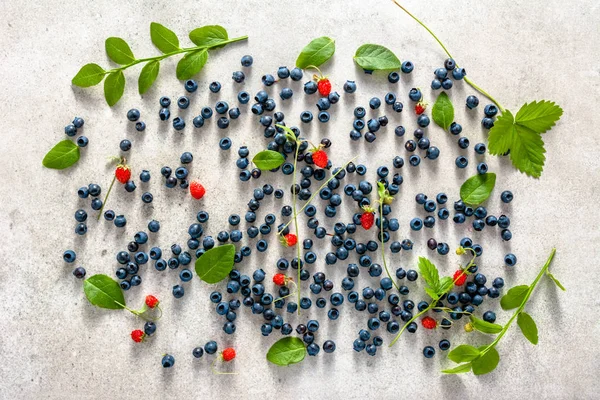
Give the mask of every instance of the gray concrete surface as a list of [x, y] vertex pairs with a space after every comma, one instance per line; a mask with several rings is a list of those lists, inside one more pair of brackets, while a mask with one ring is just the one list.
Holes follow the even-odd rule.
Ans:
[[[599, 219], [596, 202], [600, 189], [598, 124], [600, 15], [596, 1], [406, 1], [406, 6], [430, 25], [469, 72], [469, 76], [514, 111], [525, 101], [551, 98], [565, 109], [559, 125], [544, 137], [548, 159], [542, 179], [534, 180], [517, 173], [506, 161], [484, 156], [498, 176], [497, 189], [487, 208], [493, 213], [509, 213], [515, 238], [506, 245], [489, 229], [479, 234], [441, 222], [430, 234], [455, 246], [460, 237], [471, 234], [486, 247], [481, 266], [487, 277], [504, 276], [508, 286], [532, 281], [553, 246], [559, 248], [552, 269], [569, 290], [562, 294], [547, 280], [542, 281], [527, 307], [541, 329], [539, 346], [531, 346], [514, 327], [500, 343], [501, 363], [495, 372], [486, 376], [442, 376], [438, 370], [451, 364], [440, 352], [430, 361], [421, 356], [422, 347], [448, 337], [454, 343], [487, 343], [483, 334], [464, 335], [460, 326], [450, 331], [407, 335], [393, 348], [382, 347], [375, 358], [353, 352], [350, 345], [367, 320], [344, 303], [340, 320], [328, 324], [323, 309], [290, 319], [293, 324], [317, 316], [322, 322], [317, 341], [333, 338], [339, 347], [334, 355], [321, 354], [289, 369], [268, 365], [263, 356], [280, 333], [264, 339], [259, 332], [261, 320], [242, 309], [234, 337], [226, 337], [207, 297], [214, 288], [193, 279], [184, 298], [176, 302], [169, 292], [178, 279], [172, 271], [144, 273], [142, 286], [127, 293], [127, 302], [136, 307], [149, 292], [162, 298], [165, 312], [155, 338], [139, 346], [127, 334], [143, 324], [124, 312], [95, 309], [85, 299], [80, 285], [60, 256], [65, 249], [74, 248], [87, 272], [114, 274], [114, 255], [151, 217], [162, 221], [162, 231], [151, 242], [164, 247], [186, 239], [186, 228], [200, 208], [212, 213], [206, 232], [216, 235], [232, 212], [243, 214], [252, 184], [238, 182], [234, 151], [215, 152], [220, 135], [213, 123], [197, 133], [187, 127], [182, 136], [157, 119], [157, 102], [160, 95], [178, 96], [184, 92], [174, 75], [175, 61], [164, 61], [157, 86], [141, 99], [136, 90], [137, 69], [126, 72], [128, 84], [123, 100], [112, 110], [104, 104], [101, 87], [83, 90], [70, 87], [70, 79], [87, 61], [108, 65], [103, 46], [106, 36], [123, 36], [139, 56], [157, 54], [149, 38], [149, 23], [156, 20], [175, 30], [183, 40], [190, 29], [211, 23], [226, 26], [232, 36], [249, 34], [250, 40], [213, 53], [199, 78], [201, 90], [193, 95], [188, 120], [203, 106], [221, 98], [236, 104], [231, 76], [243, 54], [252, 54], [256, 59], [244, 87], [256, 92], [262, 74], [293, 63], [300, 49], [313, 37], [327, 34], [337, 40], [337, 53], [324, 69], [339, 92], [345, 79], [357, 80], [359, 91], [353, 96], [343, 95], [327, 127], [315, 123], [303, 133], [314, 142], [324, 135], [333, 139], [332, 158], [339, 165], [355, 154], [370, 167], [368, 178], [374, 179], [376, 167], [406, 153], [389, 126], [372, 146], [348, 141], [352, 108], [394, 89], [408, 105], [407, 92], [412, 86], [428, 87], [432, 72], [446, 57], [429, 35], [389, 1], [282, 2], [274, 1], [118, 2], [47, 1], [3, 2], [0, 28], [1, 102], [0, 281], [0, 397], [6, 399], [235, 398], [424, 398], [435, 399], [514, 398], [599, 399], [598, 298]], [[404, 168], [405, 183], [393, 209], [402, 226], [395, 238], [412, 237], [417, 243], [414, 252], [391, 257], [392, 266], [414, 267], [418, 255], [427, 254], [446, 274], [454, 270], [458, 257], [433, 255], [424, 245], [429, 232], [409, 233], [408, 221], [420, 213], [413, 203], [415, 193], [445, 191], [455, 199], [461, 182], [474, 172], [474, 155], [466, 172], [453, 167], [457, 151], [454, 139], [432, 126], [428, 134], [443, 151], [437, 163], [423, 163], [418, 169]], [[151, 207], [142, 206], [140, 186], [134, 196], [116, 189], [108, 205], [129, 217], [126, 229], [118, 232], [111, 224], [91, 220], [86, 238], [75, 238], [73, 212], [85, 204], [76, 197], [77, 187], [96, 181], [106, 190], [111, 176], [105, 157], [118, 154], [118, 142], [128, 136], [134, 143], [128, 159], [137, 174], [144, 167], [154, 174], [149, 186], [156, 198]], [[367, 42], [381, 43], [417, 65], [416, 72], [395, 87], [382, 76], [364, 76], [351, 61], [356, 47]], [[76, 114], [85, 118], [90, 143], [77, 167], [61, 172], [41, 168], [41, 158], [52, 145], [64, 137], [63, 128]], [[193, 176], [203, 179], [209, 195], [195, 203], [179, 191], [167, 191], [159, 182], [159, 166], [176, 164], [181, 151], [194, 151]], [[211, 339], [237, 348], [236, 375], [217, 376], [210, 373], [211, 356], [195, 361], [190, 350]], [[244, 115], [228, 129], [235, 148], [245, 143], [255, 153], [266, 145], [253, 116]], [[461, 105], [472, 89], [460, 83], [450, 93], [471, 144], [486, 139], [477, 119], [469, 117]], [[253, 255], [243, 267], [245, 272], [260, 266], [272, 274], [278, 256], [292, 257], [292, 250], [280, 250], [272, 238], [271, 251], [262, 256]], [[297, 125], [300, 110], [315, 106], [295, 82], [293, 103], [282, 105], [288, 122]], [[139, 107], [149, 128], [141, 135], [124, 118], [130, 107]], [[344, 273], [343, 262], [326, 268], [321, 260], [314, 268], [323, 269], [338, 283]], [[416, 122], [405, 111], [399, 119], [392, 115], [390, 126], [403, 123], [411, 132]], [[502, 257], [509, 250], [518, 255], [518, 266], [512, 271], [503, 266]], [[176, 366], [168, 371], [160, 367], [161, 354], [168, 352], [176, 356]], [[500, 310], [497, 301], [486, 301], [484, 308], [498, 311], [498, 322], [505, 323], [511, 315]], [[499, 192], [511, 188], [516, 200], [508, 207], [499, 202]], [[224, 83], [220, 96], [208, 95], [206, 87], [214, 79]], [[268, 207], [279, 215], [280, 203], [264, 202], [259, 219]], [[376, 285], [375, 280], [362, 273], [359, 286]], [[419, 285], [411, 285], [414, 301], [423, 298]], [[284, 183], [266, 173], [260, 182]], [[346, 206], [342, 215], [347, 219], [354, 210]], [[329, 246], [321, 246], [320, 261]]]

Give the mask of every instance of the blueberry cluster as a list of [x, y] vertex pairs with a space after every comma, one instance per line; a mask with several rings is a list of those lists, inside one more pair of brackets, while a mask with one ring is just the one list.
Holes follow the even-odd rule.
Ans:
[[[84, 120], [80, 117], [75, 117], [72, 122], [72, 123], [65, 126], [64, 130], [66, 135], [70, 137], [74, 137], [79, 133], [79, 129], [82, 129], [84, 125]], [[77, 146], [81, 147], [85, 147], [89, 144], [89, 140], [86, 136], [82, 135], [76, 139]]]

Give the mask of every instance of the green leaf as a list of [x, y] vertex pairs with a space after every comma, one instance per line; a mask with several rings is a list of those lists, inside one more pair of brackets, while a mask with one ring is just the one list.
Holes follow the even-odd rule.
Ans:
[[513, 115], [509, 110], [505, 110], [501, 116], [497, 118], [494, 125], [489, 132], [488, 145], [490, 154], [497, 155], [503, 155], [510, 149], [510, 158], [514, 166], [520, 171], [532, 177], [540, 177], [545, 161], [545, 155], [544, 143], [540, 134], [532, 130], [526, 126], [515, 122]]
[[454, 281], [452, 277], [447, 276], [440, 279], [438, 294], [442, 294], [447, 292], [454, 285]]
[[114, 37], [108, 37], [105, 42], [105, 46], [106, 52], [110, 59], [116, 63], [121, 65], [128, 64], [135, 61], [135, 57], [132, 51], [129, 46], [122, 38]]
[[454, 108], [452, 103], [448, 96], [445, 92], [441, 92], [438, 97], [432, 109], [432, 117], [434, 121], [437, 125], [441, 127], [447, 131], [454, 120]]
[[517, 113], [515, 119], [517, 124], [527, 128], [538, 133], [544, 133], [552, 128], [562, 115], [563, 111], [561, 107], [550, 101], [543, 100], [539, 102], [535, 101], [528, 104], [527, 103], [522, 106]]
[[304, 69], [311, 65], [317, 67], [329, 60], [333, 55], [335, 51], [335, 41], [328, 37], [323, 36], [313, 40], [306, 46], [302, 50], [296, 61], [296, 66], [299, 68]]
[[[488, 349], [486, 353], [479, 357], [475, 359], [471, 362], [472, 366], [473, 373], [476, 375], [483, 375], [493, 371], [497, 366], [499, 362], [500, 358], [498, 353], [494, 346]], [[479, 351], [487, 347], [485, 346], [479, 348]]]
[[280, 166], [284, 163], [285, 159], [283, 155], [279, 152], [270, 150], [265, 150], [256, 154], [252, 160], [253, 163], [261, 170], [271, 170], [276, 168]]
[[423, 257], [419, 257], [418, 265], [420, 274], [431, 289], [437, 293], [439, 289], [439, 273], [435, 265], [428, 260], [427, 258]]
[[175, 33], [161, 24], [154, 22], [152, 22], [150, 27], [151, 39], [153, 43], [161, 52], [166, 53], [170, 53], [175, 51], [180, 50], [179, 41]]
[[471, 371], [471, 363], [465, 363], [451, 369], [442, 370], [442, 373], [449, 374], [454, 374], [465, 373]]
[[110, 73], [105, 80], [104, 85], [104, 94], [108, 105], [112, 106], [117, 103], [122, 96], [124, 92], [125, 84], [125, 78], [123, 72], [120, 70], [115, 72]]
[[233, 267], [235, 254], [235, 245], [228, 244], [212, 248], [199, 257], [195, 263], [195, 271], [199, 278], [207, 283], [212, 284], [219, 282], [227, 277]]
[[548, 271], [547, 270], [546, 274], [562, 291], [566, 291], [566, 289], [561, 283], [553, 274]]
[[532, 344], [537, 345], [538, 341], [538, 330], [535, 322], [530, 315], [522, 311], [517, 318], [517, 323], [523, 334]]
[[366, 44], [359, 47], [355, 53], [354, 60], [360, 67], [366, 70], [388, 70], [399, 69], [401, 66], [401, 62], [392, 51], [383, 46], [375, 44]]
[[267, 360], [272, 363], [281, 366], [288, 366], [292, 364], [298, 363], [304, 360], [306, 354], [306, 350], [302, 340], [296, 337], [285, 337], [274, 343], [269, 350], [266, 356]]
[[438, 300], [440, 296], [439, 296], [437, 291], [428, 287], [425, 287], [424, 290], [433, 300]]
[[520, 285], [512, 288], [502, 297], [500, 302], [502, 310], [508, 310], [516, 308], [520, 306], [525, 298], [529, 289], [529, 285]]
[[495, 186], [496, 178], [496, 173], [486, 173], [484, 174], [477, 174], [468, 179], [461, 185], [460, 194], [462, 201], [466, 204], [472, 206], [476, 206], [488, 199]]
[[153, 61], [149, 62], [142, 68], [138, 81], [138, 89], [140, 94], [144, 94], [151, 87], [155, 81], [158, 75], [160, 67], [160, 63], [157, 59]]
[[197, 51], [186, 54], [182, 59], [178, 62], [176, 70], [176, 75], [178, 79], [183, 80], [190, 79], [202, 69], [206, 63], [208, 58], [208, 52], [205, 48]]
[[107, 72], [101, 67], [97, 64], [93, 63], [90, 63], [83, 66], [72, 80], [72, 84], [76, 86], [83, 87], [90, 87], [99, 84], [103, 80], [104, 76]]
[[43, 166], [47, 168], [56, 169], [61, 170], [70, 167], [78, 161], [80, 157], [80, 147], [70, 140], [63, 140], [56, 144], [45, 156], [42, 162]]
[[479, 357], [481, 352], [480, 350], [470, 345], [460, 345], [455, 348], [448, 354], [448, 358], [456, 363], [469, 362]]
[[221, 42], [228, 40], [228, 34], [225, 28], [221, 26], [217, 25], [208, 25], [193, 30], [189, 35], [190, 40], [197, 46], [214, 46]]
[[473, 328], [483, 333], [492, 334], [497, 334], [501, 332], [503, 328], [501, 325], [495, 323], [491, 323], [475, 317], [471, 314], [470, 318]]
[[125, 306], [125, 300], [121, 289], [118, 282], [106, 275], [100, 274], [92, 276], [85, 280], [83, 286], [84, 292], [88, 300], [91, 304], [101, 308], [112, 309], [123, 309]]

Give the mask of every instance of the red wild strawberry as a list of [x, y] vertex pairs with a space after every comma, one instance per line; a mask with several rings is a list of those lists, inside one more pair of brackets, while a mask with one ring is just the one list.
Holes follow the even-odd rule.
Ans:
[[225, 348], [221, 354], [222, 357], [225, 362], [228, 362], [234, 359], [236, 355], [236, 353], [234, 349], [232, 348]]
[[196, 199], [200, 199], [204, 196], [206, 191], [202, 184], [200, 182], [196, 181], [192, 181], [189, 186], [190, 193], [193, 198]]
[[422, 326], [426, 329], [435, 329], [437, 325], [437, 324], [436, 320], [431, 317], [427, 316], [421, 320]]
[[312, 159], [315, 165], [316, 165], [320, 168], [326, 168], [328, 163], [328, 158], [327, 154], [324, 150], [318, 149], [319, 150], [315, 150], [312, 154]]
[[374, 217], [374, 210], [372, 207], [366, 206], [362, 208], [364, 212], [363, 212], [360, 218], [361, 226], [366, 230], [368, 230], [373, 226], [375, 218]]
[[145, 303], [148, 307], [152, 309], [159, 305], [159, 301], [155, 296], [151, 295], [147, 295], [145, 299]]
[[115, 176], [118, 181], [123, 184], [127, 183], [130, 180], [131, 176], [131, 171], [129, 167], [125, 164], [118, 164], [115, 171]]
[[131, 338], [132, 338], [134, 342], [139, 343], [144, 341], [145, 335], [144, 331], [137, 329], [138, 330], [133, 330], [131, 333]]
[[282, 273], [278, 273], [273, 276], [273, 281], [276, 285], [281, 286], [282, 286], [286, 285], [287, 281], [287, 277], [283, 274]]
[[296, 245], [298, 240], [296, 235], [291, 233], [284, 236], [285, 244], [286, 246], [290, 247]]
[[456, 286], [460, 286], [464, 285], [465, 281], [466, 281], [467, 275], [464, 271], [459, 269], [454, 274], [453, 279]]
[[418, 115], [420, 115], [425, 112], [427, 105], [428, 104], [423, 101], [419, 101], [415, 106], [415, 113]]
[[322, 77], [318, 79], [317, 84], [318, 90], [320, 94], [320, 95], [324, 97], [329, 96], [332, 87], [330, 82], [328, 78], [324, 77]]

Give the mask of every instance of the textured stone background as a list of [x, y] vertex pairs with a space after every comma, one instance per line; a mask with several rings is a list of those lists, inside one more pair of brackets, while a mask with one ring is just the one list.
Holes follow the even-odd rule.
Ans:
[[[369, 168], [368, 177], [374, 181], [376, 165], [390, 165], [393, 155], [407, 155], [391, 129], [400, 122], [412, 133], [416, 121], [405, 112], [399, 117], [390, 113], [391, 122], [373, 145], [348, 141], [352, 108], [393, 89], [407, 105], [407, 92], [413, 85], [428, 88], [432, 72], [446, 57], [429, 35], [389, 1], [282, 2], [278, 1], [117, 2], [64, 0], [47, 2], [4, 2], [0, 32], [0, 98], [3, 103], [0, 190], [0, 333], [0, 397], [5, 399], [196, 398], [412, 398], [599, 398], [598, 302], [597, 298], [599, 161], [598, 114], [600, 15], [596, 1], [406, 1], [406, 6], [431, 26], [473, 78], [514, 112], [526, 100], [553, 99], [566, 110], [558, 126], [546, 135], [547, 163], [542, 179], [534, 180], [518, 173], [504, 160], [484, 156], [491, 169], [499, 174], [496, 191], [488, 206], [491, 213], [511, 215], [514, 240], [502, 244], [495, 229], [478, 234], [450, 223], [439, 223], [432, 232], [410, 233], [407, 221], [423, 212], [414, 203], [414, 194], [445, 191], [456, 200], [460, 183], [475, 171], [474, 150], [463, 151], [471, 158], [468, 170], [458, 171], [453, 162], [458, 152], [455, 139], [432, 126], [427, 134], [443, 152], [439, 160], [403, 170], [405, 182], [392, 211], [402, 225], [395, 238], [411, 237], [417, 243], [413, 252], [392, 257], [392, 266], [415, 267], [416, 256], [428, 254], [444, 273], [452, 272], [459, 259], [454, 255], [439, 257], [425, 248], [429, 235], [456, 246], [460, 236], [471, 235], [486, 248], [480, 264], [487, 277], [504, 276], [508, 286], [531, 282], [554, 245], [558, 250], [552, 269], [569, 290], [564, 294], [543, 279], [526, 309], [540, 326], [540, 344], [533, 348], [514, 326], [498, 347], [502, 360], [496, 372], [486, 376], [442, 376], [438, 370], [451, 364], [440, 351], [430, 361], [421, 356], [422, 347], [448, 337], [454, 343], [484, 343], [490, 339], [474, 332], [467, 339], [459, 326], [447, 332], [408, 334], [393, 348], [382, 347], [374, 358], [350, 350], [358, 330], [366, 326], [366, 314], [359, 315], [345, 303], [339, 321], [327, 324], [324, 310], [313, 310], [299, 320], [317, 316], [322, 322], [316, 341], [335, 338], [338, 348], [334, 355], [322, 354], [290, 368], [277, 368], [265, 362], [264, 353], [280, 334], [265, 338], [259, 334], [261, 319], [242, 309], [237, 320], [237, 333], [230, 338], [221, 331], [223, 319], [215, 314], [207, 296], [214, 288], [193, 279], [182, 300], [175, 301], [169, 292], [178, 279], [174, 271], [143, 272], [144, 284], [126, 294], [129, 305], [140, 305], [145, 294], [156, 293], [163, 301], [165, 313], [154, 339], [136, 346], [127, 335], [142, 322], [123, 312], [100, 310], [90, 306], [61, 256], [65, 248], [73, 248], [89, 273], [115, 273], [114, 256], [151, 217], [161, 221], [162, 229], [150, 242], [165, 247], [185, 240], [187, 227], [199, 209], [210, 210], [209, 235], [226, 228], [226, 218], [232, 211], [242, 215], [255, 183], [284, 184], [267, 173], [258, 182], [242, 183], [237, 179], [235, 148], [245, 143], [254, 154], [266, 145], [253, 116], [247, 115], [232, 123], [228, 133], [235, 145], [229, 153], [215, 151], [221, 133], [212, 122], [199, 132], [187, 127], [183, 135], [157, 120], [158, 97], [183, 95], [182, 85], [174, 78], [175, 60], [164, 61], [157, 86], [141, 99], [135, 85], [138, 69], [128, 70], [126, 96], [112, 110], [104, 103], [101, 87], [83, 90], [70, 87], [70, 79], [87, 61], [107, 65], [103, 42], [108, 35], [126, 38], [138, 56], [157, 54], [149, 38], [148, 24], [156, 20], [175, 30], [187, 45], [186, 34], [195, 27], [218, 23], [228, 28], [231, 36], [247, 34], [251, 40], [212, 53], [186, 114], [188, 123], [201, 107], [222, 98], [235, 105], [236, 88], [230, 78], [244, 53], [256, 57], [244, 88], [256, 92], [261, 75], [283, 65], [292, 66], [300, 49], [313, 37], [327, 35], [337, 39], [337, 52], [325, 69], [337, 91], [346, 79], [356, 79], [360, 90], [352, 96], [343, 95], [326, 127], [316, 123], [302, 132], [314, 142], [324, 135], [333, 139], [332, 158], [339, 165], [356, 153]], [[128, 159], [136, 172], [149, 168], [153, 174], [149, 187], [156, 197], [151, 206], [141, 204], [142, 186], [132, 195], [117, 187], [107, 206], [129, 217], [124, 231], [90, 218], [87, 237], [75, 238], [73, 211], [90, 203], [79, 201], [76, 188], [94, 181], [106, 189], [111, 176], [105, 157], [118, 154], [118, 142], [127, 136], [134, 143]], [[389, 84], [384, 75], [364, 76], [351, 61], [355, 48], [366, 42], [382, 43], [418, 67], [398, 85]], [[77, 167], [61, 172], [42, 169], [41, 160], [48, 149], [64, 136], [62, 129], [76, 115], [83, 116], [90, 143]], [[203, 180], [209, 194], [200, 202], [194, 202], [180, 190], [167, 190], [158, 179], [161, 165], [177, 166], [180, 152], [194, 151], [192, 175]], [[210, 357], [193, 360], [191, 349], [211, 339], [239, 349], [234, 365], [237, 375], [219, 376], [210, 373]], [[462, 104], [472, 89], [459, 83], [450, 92], [466, 135], [473, 144], [486, 138], [479, 124], [482, 111], [466, 113]], [[271, 236], [271, 252], [246, 260], [243, 271], [261, 267], [272, 274], [278, 256], [292, 257], [292, 250], [281, 250]], [[300, 110], [313, 107], [317, 98], [304, 96], [297, 82], [293, 103], [282, 105], [289, 124], [297, 124]], [[149, 128], [140, 135], [124, 117], [130, 107], [139, 107]], [[338, 284], [347, 264], [324, 267], [323, 252], [313, 270], [324, 270]], [[498, 310], [498, 323], [506, 322], [511, 315], [499, 310], [498, 301], [486, 301], [482, 309]], [[176, 366], [168, 371], [160, 367], [161, 353], [175, 354]], [[510, 250], [520, 259], [512, 271], [503, 266], [502, 256]], [[282, 202], [264, 201], [258, 218], [273, 210], [278, 216]], [[512, 189], [516, 200], [508, 207], [498, 200], [503, 189]], [[208, 95], [207, 84], [216, 79], [225, 84], [220, 95]], [[417, 283], [411, 286], [411, 299], [420, 301], [423, 292]], [[363, 271], [359, 286], [378, 284]], [[344, 206], [342, 216], [347, 221], [354, 209]], [[369, 239], [363, 231], [356, 238]]]

